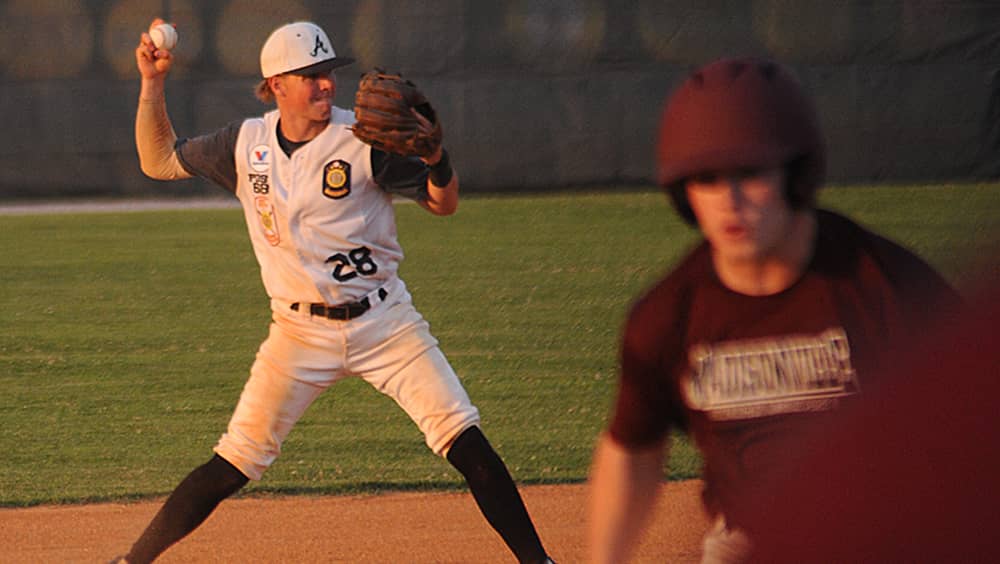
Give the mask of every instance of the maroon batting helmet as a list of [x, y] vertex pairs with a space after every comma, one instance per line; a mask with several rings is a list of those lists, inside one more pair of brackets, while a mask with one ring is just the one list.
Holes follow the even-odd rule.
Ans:
[[816, 191], [824, 179], [826, 162], [825, 147], [814, 105], [789, 70], [772, 61], [754, 58], [721, 59], [692, 73], [668, 99], [660, 124], [657, 154], [660, 185], [668, 191], [678, 212], [690, 224], [697, 224], [687, 199], [683, 180], [693, 175], [706, 172], [776, 167], [788, 167], [786, 198], [793, 210], [814, 205]]

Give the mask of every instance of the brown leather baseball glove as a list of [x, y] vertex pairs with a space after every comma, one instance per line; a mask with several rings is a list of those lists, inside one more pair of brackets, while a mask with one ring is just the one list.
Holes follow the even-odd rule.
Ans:
[[401, 155], [426, 157], [435, 153], [442, 144], [443, 132], [434, 110], [422, 92], [410, 81], [405, 79], [399, 74], [389, 73], [381, 69], [375, 69], [362, 76], [355, 98], [355, 112], [356, 122], [351, 129], [357, 138], [377, 149]]

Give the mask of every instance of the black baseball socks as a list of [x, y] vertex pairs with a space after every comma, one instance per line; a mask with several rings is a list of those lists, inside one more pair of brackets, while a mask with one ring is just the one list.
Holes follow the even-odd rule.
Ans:
[[463, 432], [456, 438], [447, 454], [447, 460], [462, 473], [479, 508], [492, 527], [497, 531], [514, 554], [522, 564], [548, 563], [548, 558], [521, 497], [505, 465], [477, 426], [473, 426]]
[[232, 495], [245, 485], [249, 479], [227, 461], [215, 454], [208, 462], [192, 471], [177, 487], [169, 497], [126, 557], [129, 564], [143, 564], [151, 562], [167, 548], [194, 530], [207, 518], [220, 502]]

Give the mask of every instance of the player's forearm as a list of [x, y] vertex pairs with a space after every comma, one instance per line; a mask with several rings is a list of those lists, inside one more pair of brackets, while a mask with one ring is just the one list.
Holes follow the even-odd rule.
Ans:
[[171, 180], [192, 177], [182, 167], [174, 151], [174, 145], [177, 139], [167, 113], [162, 80], [142, 80], [135, 125], [136, 145], [142, 171], [149, 177], [160, 180]]
[[161, 100], [165, 99], [165, 77], [161, 76], [160, 77], [150, 78], [142, 78], [140, 85], [140, 100]]
[[437, 215], [452, 215], [457, 209], [459, 198], [459, 183], [458, 176], [452, 167], [446, 151], [440, 149], [431, 159], [424, 159], [430, 166], [430, 173], [427, 180], [427, 198], [422, 203], [425, 208]]
[[459, 198], [459, 184], [457, 174], [455, 174], [450, 182], [444, 187], [435, 186], [432, 181], [428, 180], [427, 191], [427, 198], [422, 202], [424, 207], [436, 215], [451, 215], [457, 210]]
[[642, 531], [654, 506], [662, 477], [664, 459], [669, 445], [665, 442], [640, 450], [630, 450], [618, 444], [606, 434], [601, 437], [596, 450], [590, 478], [590, 496], [588, 510], [588, 548], [590, 561], [594, 564], [613, 564], [627, 561], [632, 548], [641, 537]]

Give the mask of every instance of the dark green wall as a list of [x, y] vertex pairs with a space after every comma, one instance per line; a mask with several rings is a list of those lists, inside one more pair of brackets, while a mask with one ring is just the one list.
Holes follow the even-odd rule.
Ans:
[[877, 181], [910, 182], [996, 178], [1000, 175], [1000, 4], [994, 0], [884, 0], [880, 1], [722, 0], [513, 0], [486, 2], [469, 0], [225, 1], [68, 0], [41, 2], [10, 0], [0, 3], [0, 112], [8, 141], [0, 156], [0, 198], [82, 195], [170, 195], [214, 193], [214, 188], [200, 181], [166, 184], [145, 179], [138, 170], [132, 131], [138, 84], [133, 52], [139, 34], [156, 14], [177, 22], [181, 38], [167, 92], [170, 111], [178, 135], [194, 135], [266, 109], [252, 97], [259, 47], [271, 29], [287, 21], [310, 18], [328, 29], [338, 53], [356, 57], [360, 62], [339, 72], [338, 106], [350, 106], [359, 72], [376, 65], [402, 71], [425, 89], [443, 118], [446, 140], [467, 190], [542, 189], [593, 184], [648, 183], [653, 176], [652, 144], [663, 98], [688, 69], [722, 56], [741, 54], [771, 55], [791, 65], [817, 98], [830, 148], [830, 177], [833, 182]]

